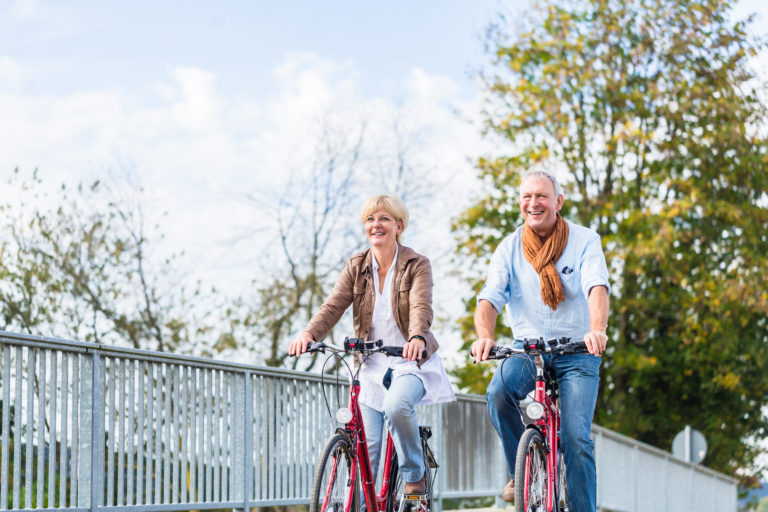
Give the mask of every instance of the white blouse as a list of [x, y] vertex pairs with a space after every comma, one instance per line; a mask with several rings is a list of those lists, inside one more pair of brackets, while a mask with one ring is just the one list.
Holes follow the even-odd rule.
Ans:
[[[414, 374], [422, 380], [426, 391], [425, 397], [416, 405], [426, 405], [436, 403], [454, 401], [455, 397], [451, 386], [439, 355], [435, 353], [419, 368], [415, 361], [409, 361], [403, 358], [388, 357], [380, 353], [376, 353], [367, 358], [362, 367], [359, 378], [361, 385], [360, 402], [378, 411], [382, 411], [386, 389], [382, 383], [382, 379], [389, 368], [393, 370], [392, 380], [403, 374]], [[374, 254], [372, 259], [375, 293], [374, 309], [368, 340], [383, 340], [385, 346], [404, 346], [406, 342], [396, 323], [392, 309], [392, 293], [394, 269], [397, 256], [397, 249], [393, 261], [386, 275], [382, 293], [379, 293], [380, 283], [378, 272], [379, 265]]]

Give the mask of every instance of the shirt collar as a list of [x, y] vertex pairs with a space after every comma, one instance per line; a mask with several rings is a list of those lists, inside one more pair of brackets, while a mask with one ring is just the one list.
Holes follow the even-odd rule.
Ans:
[[[372, 268], [374, 272], [378, 271], [379, 265], [374, 253], [371, 249], [371, 254]], [[393, 265], [391, 265], [389, 271], [390, 269], [390, 272], [396, 263], [398, 258], [399, 244], [397, 244], [396, 247], [396, 251], [393, 258]]]

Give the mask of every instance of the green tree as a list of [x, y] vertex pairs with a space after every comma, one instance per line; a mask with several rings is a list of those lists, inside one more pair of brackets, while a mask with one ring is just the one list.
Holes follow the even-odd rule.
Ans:
[[[669, 450], [674, 435], [688, 423], [704, 433], [710, 448], [704, 464], [732, 474], [753, 464], [759, 449], [745, 440], [765, 437], [768, 424], [760, 409], [768, 402], [768, 258], [768, 144], [760, 129], [768, 119], [759, 95], [767, 90], [750, 68], [749, 62], [763, 47], [745, 34], [746, 22], [731, 22], [731, 1], [635, 0], [594, 0], [579, 2], [541, 1], [531, 19], [512, 34], [501, 22], [488, 35], [496, 55], [494, 72], [489, 77], [488, 130], [508, 141], [509, 155], [479, 160], [479, 174], [489, 192], [457, 219], [461, 257], [473, 258], [478, 273], [499, 241], [521, 224], [515, 195], [521, 172], [537, 164], [550, 166], [565, 179], [567, 194], [563, 215], [600, 232], [612, 276], [613, 296], [609, 348], [604, 358], [596, 423]], [[463, 386], [478, 388], [477, 371], [464, 369], [457, 372]], [[465, 349], [472, 340], [471, 321], [464, 321]]]
[[11, 192], [0, 206], [0, 309], [0, 324], [2, 329], [102, 343], [129, 344], [133, 347], [165, 351], [173, 350], [200, 351], [200, 346], [191, 347], [192, 341], [209, 329], [202, 322], [206, 315], [194, 316], [195, 309], [189, 299], [197, 296], [197, 289], [188, 294], [171, 276], [175, 275], [175, 256], [161, 261], [149, 257], [149, 239], [145, 234], [145, 221], [139, 204], [117, 199], [103, 183], [95, 182], [89, 186], [79, 185], [71, 191], [65, 184], [50, 192], [36, 172], [27, 180], [16, 170], [5, 186]]

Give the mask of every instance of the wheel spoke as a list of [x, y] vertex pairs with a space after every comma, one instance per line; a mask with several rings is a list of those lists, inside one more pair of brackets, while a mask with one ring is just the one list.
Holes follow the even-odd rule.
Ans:
[[516, 510], [528, 512], [542, 512], [546, 510], [549, 489], [548, 484], [547, 459], [542, 435], [536, 430], [526, 430], [522, 436], [518, 450], [515, 474], [521, 486], [516, 488]]
[[357, 498], [357, 486], [352, 477], [351, 470], [351, 452], [348, 442], [343, 436], [338, 435], [331, 438], [327, 444], [316, 469], [310, 505], [310, 512], [348, 512], [353, 509]]

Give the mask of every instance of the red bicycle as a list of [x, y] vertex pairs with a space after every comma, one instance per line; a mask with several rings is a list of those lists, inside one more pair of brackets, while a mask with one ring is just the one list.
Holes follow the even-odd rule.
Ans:
[[567, 487], [564, 457], [561, 452], [560, 425], [561, 419], [558, 400], [558, 385], [551, 371], [544, 366], [543, 354], [565, 354], [584, 353], [588, 351], [583, 341], [572, 341], [568, 338], [547, 340], [539, 339], [523, 339], [523, 348], [496, 346], [491, 349], [489, 359], [505, 359], [511, 357], [526, 357], [535, 367], [536, 373], [533, 400], [527, 405], [525, 413], [531, 421], [521, 437], [518, 445], [515, 468], [516, 483], [515, 488], [515, 512], [568, 512]]
[[[328, 439], [321, 455], [315, 472], [310, 503], [310, 512], [356, 512], [359, 508], [359, 491], [361, 487], [368, 512], [404, 512], [431, 512], [433, 498], [432, 489], [437, 467], [435, 457], [427, 442], [432, 435], [430, 426], [420, 426], [419, 431], [425, 467], [426, 492], [422, 494], [402, 495], [403, 481], [399, 474], [397, 456], [391, 434], [387, 434], [382, 484], [378, 495], [375, 489], [375, 477], [372, 473], [361, 412], [358, 402], [360, 387], [358, 377], [362, 364], [353, 371], [344, 359], [345, 355], [354, 354], [363, 360], [374, 353], [381, 353], [393, 357], [402, 357], [402, 347], [382, 346], [382, 341], [368, 342], [361, 338], [346, 338], [342, 347], [324, 343], [311, 343], [308, 347], [308, 352], [331, 352], [326, 362], [333, 358], [345, 365], [350, 374], [349, 405], [336, 410], [335, 419], [344, 426]], [[327, 397], [325, 399], [330, 414]]]

